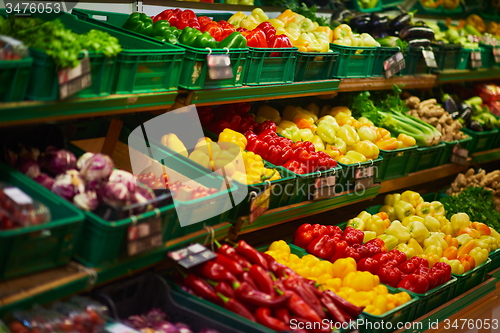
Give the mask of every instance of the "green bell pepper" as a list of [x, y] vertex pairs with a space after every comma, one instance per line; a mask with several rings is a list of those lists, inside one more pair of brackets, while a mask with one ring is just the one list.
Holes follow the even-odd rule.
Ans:
[[172, 34], [164, 36], [154, 36], [154, 38], [163, 42], [169, 43], [172, 44], [176, 44], [178, 43], [178, 39]]
[[208, 32], [204, 32], [204, 33], [197, 35], [194, 41], [192, 46], [196, 48], [218, 48], [218, 44], [214, 38]]
[[153, 23], [152, 19], [145, 14], [136, 12], [131, 14], [124, 24], [123, 28], [139, 33], [149, 36], [151, 36], [152, 31], [153, 27]]
[[179, 42], [182, 44], [189, 46], [193, 46], [193, 44], [197, 36], [201, 34], [202, 33], [198, 30], [194, 28], [188, 27], [186, 27], [182, 32], [179, 37]]
[[239, 32], [234, 32], [220, 42], [218, 47], [221, 48], [227, 48], [231, 49], [238, 48], [236, 49], [242, 48], [246, 48], [247, 44], [247, 41], [245, 37]]
[[164, 20], [159, 20], [153, 24], [153, 26], [151, 34], [152, 37], [161, 36], [165, 36], [166, 33], [169, 32], [170, 24], [168, 21]]

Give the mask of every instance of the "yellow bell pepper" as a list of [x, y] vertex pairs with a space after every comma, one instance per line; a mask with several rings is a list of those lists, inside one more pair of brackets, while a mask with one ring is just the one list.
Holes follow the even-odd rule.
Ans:
[[339, 278], [343, 280], [345, 279], [346, 275], [347, 275], [352, 272], [356, 272], [357, 267], [356, 262], [353, 258], [349, 257], [347, 258], [343, 258], [336, 260], [333, 264], [332, 269], [333, 273], [333, 277]]
[[258, 19], [258, 18], [253, 15], [249, 15], [242, 19], [239, 24], [241, 28], [246, 28], [244, 29], [252, 30], [256, 28], [261, 22]]
[[288, 36], [291, 41], [292, 41], [292, 40], [291, 36], [290, 36], [285, 28], [286, 27], [279, 27], [277, 28], [276, 29], [276, 35], [282, 35], [284, 34]]
[[416, 255], [415, 250], [411, 247], [406, 244], [402, 243], [401, 243], [395, 248], [398, 250], [404, 253], [407, 257], [407, 259], [411, 259], [412, 257]]
[[[298, 39], [301, 35], [300, 29], [298, 25], [295, 23], [291, 22], [291, 23], [286, 24], [285, 29], [287, 33], [287, 35], [290, 39], [292, 42]], [[307, 45], [305, 46], [309, 47], [309, 45], [307, 42]], [[308, 43], [307, 38], [306, 40], [307, 41]]]
[[444, 249], [448, 248], [448, 243], [443, 239], [445, 238], [441, 237], [438, 233], [434, 233], [432, 234], [424, 240], [423, 244], [425, 248], [429, 247], [433, 245], [439, 247], [444, 250]]
[[430, 253], [426, 254], [418, 255], [418, 256], [423, 258], [427, 260], [429, 263], [429, 268], [431, 268], [433, 267], [435, 263], [439, 262], [441, 257], [434, 253]]
[[195, 162], [206, 168], [210, 170], [212, 170], [211, 164], [210, 161], [210, 157], [204, 152], [200, 150], [193, 150], [189, 156], [189, 160], [190, 159]]
[[293, 20], [296, 15], [292, 10], [288, 9], [284, 11], [275, 19], [282, 21], [285, 25], [289, 22]]
[[347, 273], [343, 279], [342, 287], [348, 287], [352, 288], [356, 291], [371, 291], [374, 287], [380, 283], [379, 277], [370, 273], [366, 271], [360, 272], [362, 271], [355, 271]]
[[429, 254], [435, 254], [439, 257], [441, 257], [443, 253], [443, 249], [440, 247], [435, 245], [431, 245], [425, 248], [424, 254], [428, 255]]
[[352, 146], [358, 142], [360, 141], [359, 137], [355, 129], [349, 125], [342, 125], [337, 131], [337, 136], [345, 142], [347, 146]]
[[351, 164], [362, 163], [367, 161], [367, 158], [362, 154], [358, 152], [353, 150], [349, 150], [345, 155], [345, 156], [349, 162], [350, 163], [343, 163], [346, 164]]
[[265, 22], [269, 20], [269, 18], [261, 8], [254, 8], [251, 13], [257, 20], [260, 23]]
[[272, 120], [275, 124], [279, 124], [281, 120], [281, 117], [279, 111], [272, 107], [268, 105], [263, 105], [258, 109], [257, 113], [257, 116], [260, 116], [268, 120]]
[[237, 12], [228, 19], [228, 22], [237, 28], [241, 27], [240, 26], [241, 21], [246, 18], [247, 15], [244, 13], [240, 11]]
[[285, 23], [282, 21], [278, 19], [270, 19], [266, 22], [268, 22], [276, 29], [280, 28], [284, 28], [285, 27]]
[[305, 108], [307, 111], [313, 114], [318, 117], [319, 115], [320, 110], [318, 105], [315, 103], [309, 103]]
[[409, 240], [411, 236], [409, 231], [408, 228], [404, 227], [398, 220], [392, 222], [390, 226], [386, 230], [386, 234], [395, 236], [398, 239], [399, 243], [405, 243]]
[[411, 237], [421, 244], [423, 244], [424, 240], [429, 236], [429, 232], [427, 228], [426, 228], [424, 224], [418, 221], [414, 221], [409, 223], [407, 227], [410, 232]]
[[365, 229], [369, 231], [373, 231], [376, 232], [377, 236], [380, 235], [384, 234], [384, 233], [386, 229], [384, 220], [379, 216], [374, 214], [366, 224]]
[[448, 222], [441, 226], [440, 230], [447, 235], [451, 235], [453, 234], [453, 230], [451, 224], [451, 222]]
[[188, 153], [186, 148], [182, 141], [178, 138], [176, 134], [172, 133], [171, 134], [167, 134], [162, 137], [160, 142], [165, 146], [169, 148], [175, 152], [185, 157], [188, 157]]
[[366, 231], [365, 229], [364, 234], [363, 243], [365, 243], [377, 237], [377, 236], [376, 232], [372, 231]]
[[445, 214], [444, 206], [441, 202], [437, 201], [432, 201], [431, 204], [433, 210], [432, 214], [434, 217], [439, 216], [444, 216]]
[[414, 250], [415, 255], [419, 255], [424, 254], [424, 251], [420, 244], [413, 238], [411, 238], [408, 242], [408, 244], [407, 245]]
[[355, 149], [356, 151], [361, 153], [368, 159], [374, 159], [378, 158], [379, 154], [379, 149], [373, 142], [366, 140], [362, 141], [360, 141], [355, 144]]
[[401, 195], [398, 193], [394, 193], [396, 194], [390, 194], [385, 196], [384, 201], [384, 205], [389, 205], [387, 206], [395, 207], [397, 203], [401, 200]]
[[385, 244], [385, 245], [389, 251], [393, 249], [398, 245], [399, 241], [394, 235], [383, 234], [376, 237], [379, 238], [383, 240]]
[[453, 274], [462, 275], [464, 272], [464, 267], [460, 262], [460, 261], [456, 259], [452, 260], [442, 257], [439, 261], [442, 262], [444, 262], [450, 265], [451, 269]]
[[407, 190], [401, 194], [401, 200], [405, 201], [409, 203], [414, 207], [416, 207], [420, 204], [424, 202], [424, 201], [420, 194], [416, 192]]
[[425, 202], [420, 204], [416, 207], [416, 215], [420, 216], [421, 217], [425, 217], [432, 214], [433, 210], [430, 202]]
[[238, 132], [232, 130], [228, 128], [226, 128], [220, 133], [219, 138], [219, 142], [225, 142], [234, 143], [241, 147], [242, 150], [246, 149], [247, 141], [246, 137], [242, 134]]
[[311, 32], [315, 30], [316, 28], [314, 24], [311, 19], [307, 18], [303, 18], [303, 19], [298, 22], [297, 22], [302, 33], [303, 32]]
[[313, 33], [320, 45], [320, 47], [319, 52], [326, 53], [326, 52], [330, 52], [329, 46], [330, 44], [328, 37], [325, 33], [321, 32], [313, 32]]
[[400, 200], [394, 207], [395, 209], [397, 218], [401, 221], [408, 217], [415, 214], [415, 210], [414, 206], [410, 203], [403, 200]]
[[365, 222], [361, 219], [357, 217], [349, 220], [348, 219], [347, 226], [363, 231], [365, 230]]
[[333, 31], [330, 27], [324, 26], [318, 26], [320, 27], [316, 28], [315, 32], [324, 32], [328, 39], [329, 44], [333, 42]]
[[396, 213], [394, 207], [387, 205], [383, 205], [379, 210], [379, 212], [385, 212], [388, 216], [389, 220], [392, 221], [396, 219], [397, 219]]
[[424, 218], [414, 215], [410, 215], [402, 220], [401, 223], [404, 225], [402, 226], [407, 226], [412, 222], [419, 222], [424, 223]]
[[440, 222], [435, 218], [429, 215], [427, 215], [424, 220], [424, 224], [426, 227], [430, 232], [436, 232], [440, 230], [441, 226]]
[[470, 222], [469, 216], [465, 213], [457, 213], [452, 216], [450, 220], [452, 228], [453, 231], [455, 235], [458, 235], [458, 232], [463, 229], [469, 227], [471, 223]]
[[475, 261], [475, 265], [476, 267], [487, 261], [488, 257], [488, 250], [477, 247], [473, 249], [472, 249], [469, 254]]
[[466, 234], [463, 234], [456, 237], [457, 240], [459, 245], [462, 246], [473, 239], [470, 235]]

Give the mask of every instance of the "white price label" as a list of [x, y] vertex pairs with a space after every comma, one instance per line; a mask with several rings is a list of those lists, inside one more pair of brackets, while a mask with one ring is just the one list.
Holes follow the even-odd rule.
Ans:
[[85, 56], [75, 68], [67, 69], [63, 69], [58, 72], [59, 92], [59, 97], [61, 100], [66, 98], [86, 88], [90, 87], [92, 83], [90, 70], [91, 70], [89, 58]]
[[115, 323], [117, 322], [106, 325], [105, 330], [106, 332], [113, 333], [140, 333], [140, 332], [134, 329], [120, 323]]
[[153, 219], [129, 226], [127, 235], [128, 241], [128, 254], [131, 256], [144, 252], [153, 248], [161, 246], [163, 242], [161, 223], [161, 217], [153, 218]]
[[230, 56], [227, 54], [223, 54], [221, 55], [208, 55], [207, 60], [209, 75], [210, 79], [216, 80], [229, 79], [233, 78], [233, 75]]
[[471, 67], [474, 68], [478, 68], [482, 66], [481, 56], [481, 52], [477, 51], [473, 51], [472, 53], [471, 51]]
[[495, 63], [500, 63], [500, 47], [493, 47], [492, 50], [495, 61]]
[[374, 173], [374, 167], [372, 166], [368, 167], [364, 167], [357, 169], [356, 170], [355, 175], [355, 179], [361, 179], [366, 178], [373, 177]]
[[433, 68], [438, 68], [433, 51], [427, 50], [422, 50], [422, 53], [427, 66], [428, 67]]
[[8, 188], [4, 188], [4, 193], [13, 201], [17, 204], [20, 205], [29, 205], [33, 204], [33, 202], [32, 198], [25, 193], [23, 191], [16, 187], [6, 187]]
[[386, 78], [389, 78], [393, 76], [397, 73], [399, 72], [406, 67], [405, 60], [403, 55], [400, 51], [394, 55], [390, 57], [385, 61], [384, 62], [384, 66], [385, 74]]
[[185, 248], [168, 253], [167, 255], [183, 267], [187, 269], [216, 258], [216, 254], [209, 250], [203, 245], [197, 243], [189, 246]]

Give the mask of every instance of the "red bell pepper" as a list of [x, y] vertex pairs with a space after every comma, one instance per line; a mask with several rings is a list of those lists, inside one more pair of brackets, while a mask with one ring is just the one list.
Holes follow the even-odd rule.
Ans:
[[249, 151], [255, 152], [256, 149], [260, 141], [255, 133], [249, 131], [249, 132], [246, 133], [245, 136], [247, 140], [247, 144], [246, 149]]
[[270, 269], [269, 268], [267, 262], [263, 256], [258, 251], [243, 240], [240, 240], [236, 246], [235, 248], [237, 253], [242, 256], [246, 259], [251, 263], [255, 265], [258, 265], [266, 270]]
[[205, 126], [209, 124], [213, 121], [215, 116], [210, 106], [206, 106], [204, 107], [198, 107], [197, 110], [200, 121], [201, 126]]
[[200, 25], [202, 27], [206, 24], [213, 22], [214, 22], [213, 20], [206, 16], [201, 16], [197, 18]]
[[190, 19], [187, 23], [189, 27], [194, 28], [198, 30], [201, 30], [201, 26], [198, 20], [196, 18], [194, 19]]
[[327, 235], [323, 235], [312, 240], [307, 247], [307, 252], [312, 254], [322, 259], [327, 260], [333, 256], [335, 252], [336, 242]]
[[451, 279], [451, 267], [449, 264], [442, 262], [437, 262], [432, 268], [432, 269], [437, 270], [439, 270], [443, 272], [443, 277], [444, 279], [443, 284]]
[[232, 113], [229, 117], [228, 120], [229, 124], [229, 128], [233, 130], [233, 131], [237, 131], [239, 129], [241, 122], [241, 115], [240, 115], [236, 113]]
[[372, 258], [368, 257], [369, 258], [364, 258], [360, 260], [357, 264], [357, 270], [362, 271], [367, 271], [375, 275], [376, 275], [378, 271], [380, 268], [380, 263], [376, 260]]
[[275, 145], [271, 145], [269, 149], [269, 152], [267, 157], [267, 161], [275, 165], [280, 165], [282, 153], [280, 148], [279, 147]]
[[186, 9], [188, 10], [183, 10], [178, 16], [180, 21], [186, 21], [186, 22], [192, 19], [196, 19], [196, 15], [192, 10]]
[[358, 244], [362, 244], [363, 242], [364, 235], [363, 231], [362, 231], [349, 226], [345, 228], [342, 239], [346, 241], [349, 245]]
[[247, 102], [242, 102], [238, 103], [235, 103], [234, 106], [234, 111], [242, 115], [245, 114], [246, 114], [250, 111], [251, 107], [251, 104]]
[[241, 28], [237, 28], [236, 31], [241, 32], [249, 32], [251, 31], [245, 28], [239, 27]]
[[230, 126], [229, 122], [225, 120], [218, 120], [216, 121], [211, 123], [207, 125], [206, 126], [207, 129], [217, 135], [221, 133], [225, 128], [229, 128]]
[[267, 120], [259, 124], [256, 133], [258, 133], [258, 134], [265, 131], [271, 130], [272, 132], [276, 132], [276, 125], [273, 121]]
[[347, 246], [346, 250], [344, 254], [345, 257], [349, 257], [353, 258], [357, 263], [361, 258], [361, 256], [359, 252], [355, 248], [351, 246]]
[[[414, 274], [420, 275], [425, 277], [428, 280], [429, 284], [428, 288], [429, 290], [434, 288], [439, 285], [439, 274], [435, 274], [431, 273], [431, 268], [421, 266], [416, 269]], [[437, 273], [437, 270], [433, 272]]]
[[227, 37], [231, 34], [236, 31], [236, 28], [231, 24], [224, 20], [222, 20], [218, 22], [219, 27], [222, 29], [222, 34], [221, 38], [223, 39]]
[[267, 157], [269, 153], [269, 144], [266, 142], [259, 139], [258, 140], [258, 144], [255, 148], [254, 153], [261, 156], [263, 159], [267, 159]]
[[251, 31], [245, 36], [247, 40], [247, 46], [249, 47], [262, 48], [267, 48], [268, 46], [265, 33], [261, 30], [259, 29], [255, 29]]
[[229, 298], [225, 296], [220, 293], [216, 294], [222, 299], [224, 306], [224, 308], [237, 314], [243, 316], [243, 317], [255, 322], [256, 320], [253, 314], [244, 305], [233, 298]]
[[263, 22], [257, 26], [256, 29], [260, 29], [261, 30], [265, 33], [267, 41], [269, 42], [276, 34], [276, 30], [272, 25], [271, 23], [267, 22]]
[[404, 279], [399, 282], [397, 286], [398, 288], [402, 288], [413, 292], [419, 294], [423, 294], [427, 291], [429, 287], [429, 283], [428, 281], [424, 276], [415, 274], [410, 274]]
[[328, 227], [325, 225], [318, 224], [314, 224], [313, 226], [312, 224], [312, 234], [313, 238], [322, 237], [320, 236], [328, 235]]
[[170, 21], [171, 16], [172, 17], [177, 17], [172, 9], [167, 9], [169, 10], [165, 10], [158, 14], [159, 15], [154, 16], [153, 21], [154, 22], [161, 20], [165, 20]]
[[[276, 35], [271, 38], [268, 40], [268, 44], [270, 48], [289, 48], [293, 47], [293, 46], [289, 38], [284, 34], [280, 35]], [[269, 55], [272, 57], [278, 57], [282, 56], [282, 52], [273, 52]]]
[[220, 41], [223, 39], [222, 36], [223, 31], [221, 27], [217, 25], [217, 23], [213, 22], [215, 23], [210, 23], [203, 26], [201, 29], [202, 32], [208, 32], [216, 41]]
[[415, 263], [416, 267], [424, 267], [429, 268], [429, 263], [427, 259], [415, 256], [416, 257], [413, 257], [409, 260]]
[[406, 274], [411, 274], [415, 272], [419, 266], [414, 261], [408, 260], [406, 261], [398, 266], [398, 267], [401, 271], [402, 272]]
[[253, 288], [251, 285], [246, 282], [240, 283], [234, 283], [235, 295], [238, 300], [246, 304], [259, 307], [280, 307], [287, 301], [290, 296], [288, 295], [273, 296]]
[[216, 263], [220, 264], [222, 266], [228, 271], [234, 275], [237, 276], [241, 275], [244, 271], [242, 267], [239, 263], [228, 257], [224, 255], [219, 253], [215, 259], [214, 259]]
[[394, 259], [395, 260], [400, 264], [406, 261], [407, 259], [407, 257], [405, 253], [401, 251], [394, 249], [388, 252], [390, 258]]
[[284, 166], [285, 168], [297, 174], [305, 174], [307, 173], [307, 169], [305, 165], [304, 165], [298, 161], [293, 159], [291, 159], [282, 165]]
[[254, 130], [258, 125], [252, 115], [248, 114], [243, 114], [245, 115], [241, 115], [241, 120], [239, 128], [237, 131], [244, 134], [248, 132], [249, 131], [253, 132]]
[[401, 271], [396, 267], [391, 267], [383, 266], [378, 270], [377, 274], [380, 278], [380, 282], [389, 285], [393, 287], [397, 287], [399, 282], [401, 281]]
[[338, 226], [330, 225], [327, 226], [328, 230], [328, 235], [329, 235], [334, 238], [341, 239], [342, 237], [342, 233], [343, 233], [342, 229]]
[[347, 257], [346, 256], [346, 254], [348, 246], [347, 242], [343, 240], [337, 240], [335, 249], [334, 254], [329, 260], [329, 261], [333, 263], [334, 262], [338, 259]]
[[303, 248], [305, 249], [314, 238], [312, 235], [312, 225], [307, 223], [306, 224], [302, 224], [299, 228], [297, 228], [294, 234], [294, 238], [293, 243], [299, 247]]
[[258, 324], [259, 323], [275, 331], [288, 331], [290, 327], [279, 319], [274, 317], [272, 317], [270, 309], [265, 307], [261, 307], [256, 309], [255, 314]]

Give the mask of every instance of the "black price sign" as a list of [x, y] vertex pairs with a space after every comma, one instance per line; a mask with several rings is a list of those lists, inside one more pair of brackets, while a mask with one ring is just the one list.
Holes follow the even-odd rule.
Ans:
[[469, 154], [469, 150], [459, 147], [461, 146], [455, 145], [457, 146], [454, 146], [452, 154], [450, 158], [450, 162], [456, 164], [462, 165], [466, 165], [467, 159]]
[[133, 256], [159, 246], [163, 245], [161, 222], [161, 217], [157, 217], [137, 224], [132, 225], [128, 227], [128, 252], [129, 256]]
[[253, 196], [251, 200], [250, 207], [249, 224], [253, 223], [256, 219], [262, 215], [269, 209], [270, 197], [272, 186], [269, 186], [263, 191], [259, 195]]
[[217, 55], [210, 55], [210, 53], [207, 57], [208, 71], [210, 79], [216, 80], [229, 79], [233, 79], [233, 74], [231, 64], [231, 60], [229, 54]]
[[218, 256], [204, 246], [200, 244], [196, 243], [182, 249], [168, 253], [168, 256], [177, 262], [178, 264], [187, 269], [203, 263], [207, 261], [212, 260]]
[[405, 62], [404, 56], [400, 51], [387, 59], [384, 63], [384, 67], [385, 73], [386, 78], [389, 78], [393, 76], [397, 73], [399, 72], [406, 67]]
[[88, 87], [92, 84], [90, 68], [90, 62], [88, 57], [84, 57], [80, 62], [75, 68], [68, 69], [64, 69], [60, 70], [58, 74], [59, 88], [59, 97], [61, 100], [66, 98]]
[[422, 50], [422, 53], [427, 66], [428, 67], [433, 68], [438, 68], [433, 51], [429, 50]]
[[472, 52], [471, 53], [471, 67], [474, 68], [478, 68], [482, 66], [481, 56], [481, 52], [479, 51], [474, 51]]
[[315, 191], [313, 196], [313, 200], [318, 200], [330, 198], [335, 196], [336, 175], [331, 175], [333, 176], [320, 177], [316, 179], [315, 180], [314, 187], [315, 185]]

